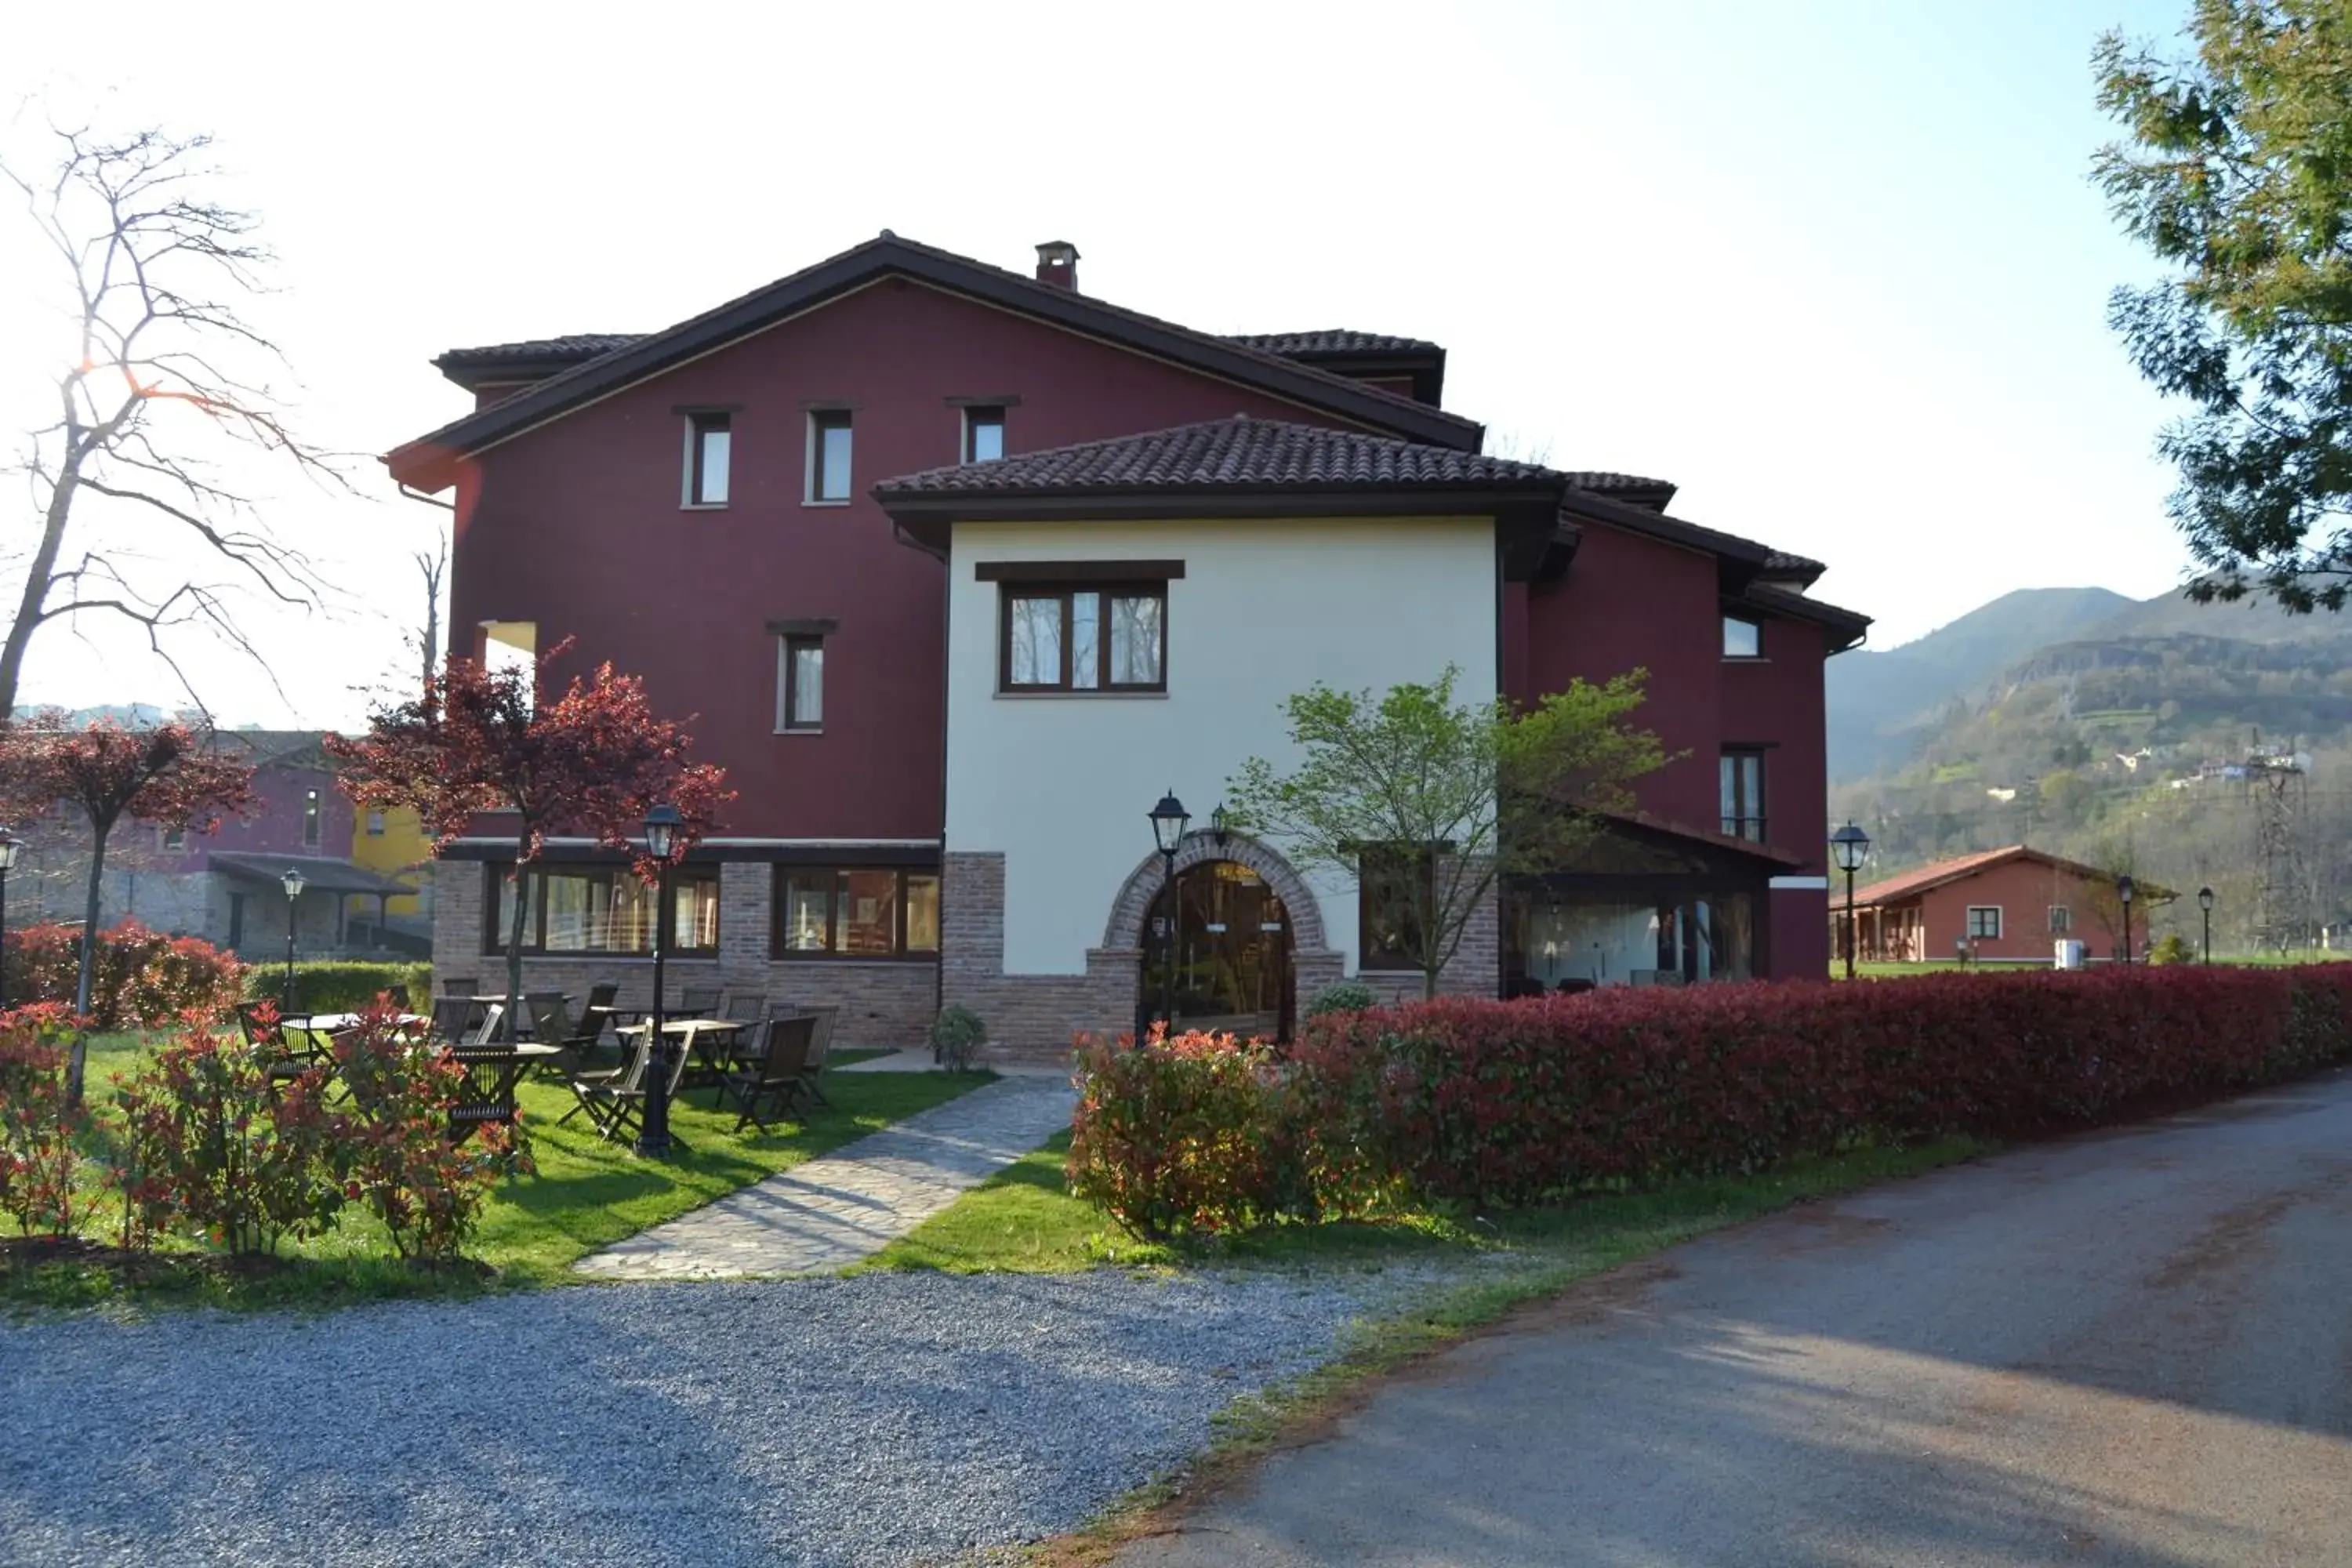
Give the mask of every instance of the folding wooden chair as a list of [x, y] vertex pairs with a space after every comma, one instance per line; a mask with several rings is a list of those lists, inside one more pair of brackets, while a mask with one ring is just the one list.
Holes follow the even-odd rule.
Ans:
[[[757, 1065], [750, 1070], [727, 1075], [723, 1086], [739, 1106], [739, 1118], [732, 1131], [739, 1135], [748, 1122], [766, 1133], [770, 1118], [782, 1120], [805, 1090], [804, 1072], [817, 1020], [810, 1015], [767, 1020], [760, 1025], [754, 1037], [762, 1048]], [[769, 1112], [762, 1116], [761, 1104], [772, 1104]]]
[[577, 1103], [557, 1121], [560, 1127], [584, 1111], [602, 1136], [610, 1137], [613, 1110], [622, 1094], [640, 1085], [649, 1059], [650, 1034], [640, 1034], [633, 1045], [625, 1045], [623, 1058], [617, 1065], [606, 1068], [591, 1067], [587, 1051], [562, 1069]]
[[524, 1003], [528, 1013], [529, 1038], [541, 1042], [558, 1043], [567, 1038], [572, 1032], [568, 1003], [561, 993], [525, 993]]
[[672, 1016], [688, 1018], [716, 1017], [724, 996], [720, 987], [683, 987], [677, 1011]]
[[[634, 1061], [635, 1072], [631, 1079], [614, 1087], [602, 1099], [606, 1119], [599, 1126], [608, 1139], [635, 1138], [643, 1127], [644, 1110], [653, 1076], [651, 1065], [654, 1032], [648, 1028], [642, 1037], [643, 1043]], [[679, 1104], [679, 1089], [689, 1054], [680, 1042], [670, 1060], [667, 1096], [673, 1108]], [[670, 1141], [682, 1150], [688, 1145], [673, 1130]]]
[[803, 1074], [803, 1088], [816, 1104], [830, 1109], [830, 1102], [823, 1093], [821, 1079], [832, 1045], [835, 1023], [840, 1010], [838, 1006], [829, 1005], [804, 1009], [815, 1021], [812, 1040]]

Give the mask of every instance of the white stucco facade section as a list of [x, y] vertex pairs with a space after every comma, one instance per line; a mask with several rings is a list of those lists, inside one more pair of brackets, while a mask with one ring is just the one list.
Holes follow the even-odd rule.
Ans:
[[[1294, 757], [1281, 703], [1319, 680], [1351, 690], [1434, 679], [1449, 663], [1459, 667], [1458, 698], [1480, 701], [1496, 694], [1499, 575], [1493, 521], [1481, 517], [1358, 521], [1329, 520], [957, 525], [949, 559], [947, 850], [1002, 852], [1005, 867], [1005, 973], [1083, 973], [1086, 950], [1098, 945], [1120, 884], [1153, 846], [1147, 812], [1172, 788], [1202, 829], [1245, 759], [1258, 754], [1281, 766]], [[1165, 695], [998, 695], [1001, 584], [975, 578], [982, 563], [1181, 560], [1186, 574], [1169, 584]], [[1312, 873], [1329, 940], [1357, 969], [1355, 892]]]

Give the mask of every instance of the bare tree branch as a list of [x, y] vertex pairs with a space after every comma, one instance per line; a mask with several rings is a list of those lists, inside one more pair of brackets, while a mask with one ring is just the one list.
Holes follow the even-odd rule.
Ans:
[[[0, 160], [0, 177], [21, 196], [26, 218], [61, 265], [80, 353], [58, 376], [56, 419], [26, 433], [19, 460], [38, 524], [15, 616], [0, 650], [0, 720], [14, 710], [28, 643], [41, 626], [89, 613], [133, 621], [194, 700], [182, 667], [163, 648], [166, 631], [196, 627], [268, 668], [234, 616], [236, 595], [257, 594], [280, 605], [318, 609], [327, 590], [308, 556], [277, 541], [258, 521], [254, 500], [220, 481], [206, 447], [268, 451], [324, 489], [350, 489], [337, 456], [306, 443], [291, 430], [262, 370], [284, 361], [271, 339], [241, 318], [233, 300], [263, 291], [270, 253], [257, 241], [257, 216], [205, 200], [196, 193], [217, 174], [206, 159], [209, 139], [146, 130], [115, 140], [79, 128], [55, 128], [56, 162], [37, 177]], [[235, 568], [231, 584], [197, 584], [166, 565], [152, 590], [129, 579], [121, 566], [137, 552], [81, 545], [80, 564], [65, 567], [67, 537], [111, 528], [133, 542], [164, 521]], [[77, 510], [85, 493], [121, 506]]]

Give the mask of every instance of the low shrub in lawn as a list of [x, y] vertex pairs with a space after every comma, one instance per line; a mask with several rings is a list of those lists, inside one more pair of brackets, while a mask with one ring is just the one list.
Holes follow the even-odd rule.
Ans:
[[[246, 968], [236, 957], [196, 938], [166, 936], [129, 920], [99, 933], [93, 969], [89, 1026], [100, 1031], [165, 1027], [192, 1009], [217, 1015], [239, 998]], [[8, 931], [0, 944], [0, 964], [5, 964], [6, 994], [21, 1002], [74, 1003], [78, 992], [81, 928], [46, 922]]]
[[1169, 1037], [1157, 1026], [1145, 1041], [1078, 1038], [1079, 1096], [1066, 1170], [1074, 1194], [1102, 1207], [1133, 1234], [1157, 1240], [1314, 1215], [1318, 1185], [1310, 1171], [1307, 1129], [1291, 1077], [1265, 1045], [1197, 1031]]
[[1597, 1184], [1649, 1184], [1676, 1177], [1739, 1174], [1868, 1142], [1907, 1143], [1956, 1135], [1999, 1139], [2098, 1125], [2161, 1107], [2205, 1101], [2352, 1057], [2352, 971], [2176, 968], [1927, 975], [1896, 986], [1756, 983], [1689, 988], [1628, 988], [1511, 1001], [1449, 999], [1310, 1018], [1286, 1063], [1259, 1047], [1178, 1040], [1083, 1048], [1070, 1179], [1134, 1233], [1152, 1237], [1358, 1211], [1375, 1195], [1422, 1203], [1536, 1204]]
[[[397, 988], [404, 990], [415, 1010], [425, 1010], [432, 994], [430, 963], [373, 961], [325, 960], [299, 963], [295, 965], [294, 1007], [303, 1013], [360, 1012], [369, 1007], [378, 996]], [[244, 976], [244, 996], [249, 1001], [282, 1001], [286, 989], [286, 968], [281, 964], [254, 964]]]
[[159, 1234], [193, 1231], [240, 1256], [275, 1251], [282, 1239], [316, 1237], [335, 1226], [346, 1204], [364, 1202], [382, 1222], [398, 1257], [433, 1262], [452, 1260], [470, 1237], [497, 1178], [530, 1169], [514, 1128], [478, 1126], [463, 1143], [448, 1140], [449, 1112], [464, 1089], [465, 1073], [446, 1049], [420, 1048], [402, 1032], [396, 1007], [370, 1007], [335, 1048], [343, 1098], [331, 1104], [325, 1067], [272, 1073], [280, 1058], [208, 1026], [197, 1015], [118, 1087], [124, 1131], [111, 1180], [125, 1199], [124, 1246], [146, 1246]]
[[70, 1236], [80, 1212], [74, 1176], [78, 1157], [77, 1138], [87, 1127], [84, 1111], [67, 1099], [66, 1068], [72, 1020], [67, 1007], [54, 1004], [39, 1004], [0, 1013], [0, 1212], [16, 1220], [22, 1235]]
[[520, 1145], [519, 1125], [481, 1124], [462, 1142], [452, 1143], [446, 1136], [449, 1110], [463, 1090], [465, 1072], [446, 1051], [417, 1050], [400, 1026], [398, 1009], [373, 1005], [336, 1047], [341, 1079], [351, 1093], [348, 1107], [331, 1119], [328, 1149], [331, 1166], [346, 1196], [365, 1200], [382, 1221], [398, 1257], [438, 1263], [453, 1260], [471, 1236], [498, 1178], [530, 1172], [530, 1160]]
[[118, 1085], [124, 1126], [121, 1159], [111, 1174], [125, 1200], [124, 1244], [136, 1247], [166, 1231], [194, 1231], [239, 1257], [274, 1251], [281, 1238], [320, 1235], [333, 1224], [346, 1194], [331, 1177], [331, 1118], [325, 1103], [327, 1072], [318, 1066], [289, 1077], [272, 1078], [271, 1057], [213, 1028], [193, 1014], [176, 1037], [159, 1044], [149, 1059]]

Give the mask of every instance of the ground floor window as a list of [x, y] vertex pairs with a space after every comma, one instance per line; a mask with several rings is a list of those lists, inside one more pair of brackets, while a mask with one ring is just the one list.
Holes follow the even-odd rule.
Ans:
[[1999, 940], [2001, 935], [2001, 908], [1994, 906], [1972, 906], [1967, 910], [1967, 928], [1969, 940]]
[[1569, 991], [1619, 984], [1674, 984], [1750, 978], [1756, 969], [1756, 894], [1734, 889], [1666, 902], [1592, 897], [1551, 899], [1539, 890], [1506, 897], [1507, 965], [1513, 992]]
[[[529, 867], [523, 883], [524, 951], [542, 954], [651, 954], [656, 890], [628, 867]], [[715, 954], [719, 937], [719, 877], [716, 867], [685, 867], [671, 871], [673, 906], [670, 952]], [[483, 936], [485, 953], [503, 952], [510, 928], [517, 881], [512, 865], [488, 866], [490, 895]]]
[[789, 867], [778, 869], [772, 940], [772, 953], [779, 958], [893, 958], [936, 955], [940, 945], [940, 879], [936, 872], [886, 868]]
[[1423, 917], [1435, 903], [1433, 858], [1430, 852], [1400, 845], [1364, 847], [1359, 854], [1359, 968], [1364, 971], [1421, 971], [1423, 962]]

